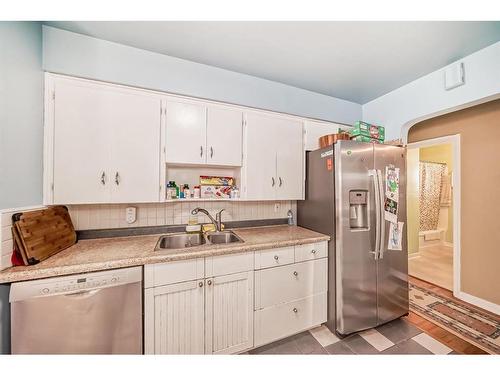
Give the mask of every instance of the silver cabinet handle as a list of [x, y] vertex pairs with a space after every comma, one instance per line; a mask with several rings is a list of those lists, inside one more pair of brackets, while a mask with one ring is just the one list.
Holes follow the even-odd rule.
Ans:
[[279, 187], [281, 187], [283, 183], [283, 181], [281, 177], [279, 177]]
[[310, 253], [315, 254], [316, 252], [316, 250], [314, 249], [310, 251], [312, 252]]
[[293, 308], [293, 310], [292, 310], [295, 314], [296, 312], [297, 314], [298, 310], [297, 308]]
[[198, 287], [203, 287], [203, 285], [204, 285], [202, 281], [200, 281], [198, 285], [200, 286]]
[[100, 180], [102, 185], [105, 185], [106, 183], [106, 179], [105, 181], [106, 175], [104, 171], [103, 170], [101, 177], [101, 179]]
[[212, 158], [214, 153], [213, 148], [211, 145], [210, 150], [210, 157]]
[[200, 159], [203, 155], [203, 146], [200, 146]]
[[275, 255], [274, 258], [277, 262], [279, 258], [279, 256], [277, 255]]
[[275, 180], [273, 176], [272, 178], [272, 187], [276, 186], [275, 185]]
[[120, 184], [120, 177], [118, 172], [116, 172], [115, 177], [115, 182], [117, 186]]
[[207, 283], [208, 285], [212, 285], [212, 281], [210, 280], [208, 280]]
[[298, 272], [296, 271], [294, 271], [293, 274], [294, 276], [298, 276]]

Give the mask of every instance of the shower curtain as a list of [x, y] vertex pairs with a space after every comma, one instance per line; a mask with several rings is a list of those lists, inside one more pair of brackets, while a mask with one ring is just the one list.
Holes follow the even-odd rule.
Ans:
[[440, 209], [440, 198], [442, 178], [446, 168], [445, 164], [429, 162], [419, 162], [420, 182], [420, 195], [419, 199], [420, 213], [420, 231], [433, 230], [437, 229]]

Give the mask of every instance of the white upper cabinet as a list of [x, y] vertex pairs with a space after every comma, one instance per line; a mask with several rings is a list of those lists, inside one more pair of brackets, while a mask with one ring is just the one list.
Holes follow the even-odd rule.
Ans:
[[193, 102], [175, 101], [167, 100], [166, 123], [166, 161], [170, 163], [204, 164], [206, 161], [206, 115], [207, 109], [205, 105]]
[[110, 170], [112, 182], [112, 187], [111, 201], [115, 203], [130, 202], [151, 202], [159, 200], [160, 142], [160, 98], [143, 95], [126, 94], [116, 95], [116, 104], [120, 109], [115, 117], [114, 126], [112, 127], [111, 142], [112, 148]]
[[338, 131], [344, 127], [340, 125], [335, 123], [310, 120], [306, 120], [305, 123], [305, 150], [308, 151], [319, 149], [319, 137], [330, 134], [338, 133]]
[[286, 200], [298, 200], [303, 199], [304, 181], [304, 158], [303, 129], [302, 122], [295, 120], [283, 119], [275, 124], [278, 135], [275, 147], [277, 154], [276, 170], [277, 180], [276, 195], [277, 199]]
[[208, 106], [207, 131], [207, 164], [231, 166], [241, 166], [242, 162], [242, 111], [219, 106]]
[[246, 158], [246, 199], [273, 199], [292, 200], [303, 199], [304, 173], [303, 124], [299, 121], [283, 116], [249, 112], [246, 116], [246, 146], [245, 150]]
[[161, 97], [136, 90], [111, 87], [107, 85], [68, 79], [56, 79], [53, 86], [51, 114], [51, 121], [47, 124], [46, 139], [52, 139], [52, 144], [46, 146], [46, 159], [52, 160], [52, 199], [48, 199], [47, 203], [71, 204], [118, 202], [153, 202], [159, 200], [160, 120]]
[[202, 102], [176, 101], [168, 99], [167, 104], [166, 129], [166, 159], [167, 163], [190, 164], [201, 164], [227, 166], [241, 166], [242, 156], [242, 111], [223, 106], [207, 105]]
[[246, 114], [246, 124], [245, 128], [246, 140], [245, 150], [246, 168], [246, 198], [251, 199], [275, 199], [276, 195], [276, 153], [275, 146], [276, 142], [274, 128], [274, 118], [263, 114], [250, 112]]
[[110, 181], [110, 173], [111, 148], [109, 142], [111, 129], [107, 126], [111, 121], [113, 116], [110, 110], [111, 96], [108, 92], [95, 87], [84, 85], [78, 85], [59, 81], [54, 84], [57, 97], [54, 104], [53, 143], [53, 202], [47, 203], [98, 203], [109, 202], [111, 198]]

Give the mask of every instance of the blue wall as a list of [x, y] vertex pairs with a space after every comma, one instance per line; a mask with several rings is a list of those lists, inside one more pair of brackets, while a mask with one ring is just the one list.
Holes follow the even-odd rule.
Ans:
[[168, 92], [248, 106], [350, 124], [361, 118], [361, 105], [354, 103], [275, 82], [214, 67], [135, 48], [43, 25], [43, 69], [47, 71]]
[[0, 208], [20, 207], [38, 204], [42, 203], [43, 107], [42, 37], [42, 25], [37, 22], [0, 22], [0, 179]]

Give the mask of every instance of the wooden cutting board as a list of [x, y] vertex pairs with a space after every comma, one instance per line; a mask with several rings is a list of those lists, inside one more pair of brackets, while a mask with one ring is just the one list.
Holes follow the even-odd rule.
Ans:
[[77, 237], [68, 211], [65, 206], [53, 206], [46, 209], [21, 213], [13, 215], [13, 223], [17, 232], [17, 240], [23, 246], [19, 246], [20, 250], [26, 254], [23, 257], [29, 265], [35, 264], [75, 244]]

